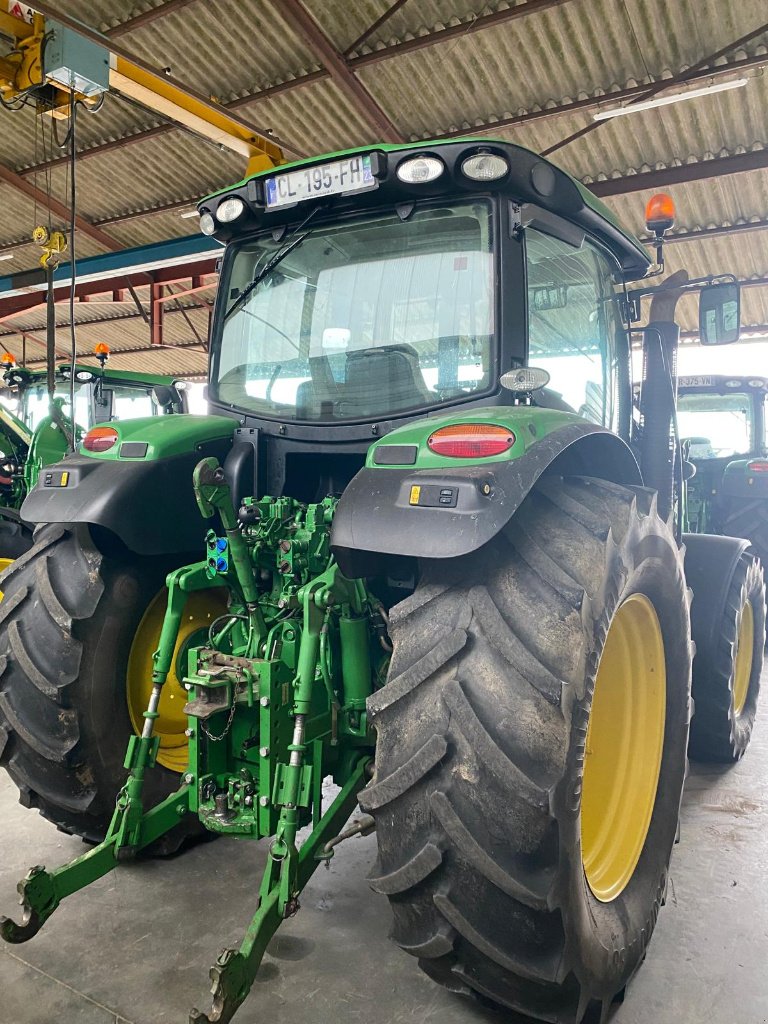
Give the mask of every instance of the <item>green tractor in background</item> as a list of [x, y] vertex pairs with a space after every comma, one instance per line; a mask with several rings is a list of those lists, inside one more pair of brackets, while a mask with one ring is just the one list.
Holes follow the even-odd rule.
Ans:
[[[346, 837], [376, 829], [379, 857], [370, 885], [392, 902], [395, 940], [439, 983], [549, 1022], [577, 1022], [611, 1007], [640, 965], [665, 893], [687, 763], [693, 653], [699, 629], [726, 628], [732, 636], [717, 728], [730, 742], [740, 685], [755, 704], [766, 631], [762, 570], [738, 538], [682, 536], [682, 464], [675, 438], [675, 290], [658, 290], [643, 334], [645, 359], [638, 418], [633, 417], [627, 284], [649, 273], [648, 254], [584, 187], [548, 161], [509, 142], [469, 139], [371, 147], [312, 159], [258, 174], [201, 203], [200, 229], [226, 244], [211, 340], [210, 415], [116, 422], [97, 428], [25, 499], [24, 515], [41, 524], [33, 549], [0, 576], [0, 758], [29, 804], [66, 830], [103, 841], [63, 868], [34, 868], [20, 885], [23, 920], [3, 919], [0, 932], [9, 943], [31, 939], [63, 899], [149, 847], [174, 848], [193, 827], [244, 840], [272, 837], [256, 912], [239, 949], [224, 950], [211, 971], [213, 1007], [189, 1021], [230, 1021], [249, 991], [269, 940], [281, 921], [298, 912], [301, 889]], [[702, 626], [691, 627], [689, 605], [712, 580], [731, 580], [745, 558], [759, 586], [759, 599], [707, 601]], [[733, 286], [703, 291], [710, 343], [735, 341]], [[330, 775], [339, 789], [325, 804], [322, 783]], [[671, 219], [650, 219], [659, 239]], [[364, 815], [345, 828], [358, 799]]]
[[690, 531], [723, 534], [748, 538], [754, 552], [764, 564], [768, 563], [768, 440], [766, 417], [766, 399], [768, 395], [768, 379], [753, 375], [701, 375], [680, 377], [678, 415], [680, 438], [687, 443], [687, 459], [697, 468], [687, 487], [687, 527]]
[[155, 414], [187, 411], [184, 383], [170, 376], [105, 369], [104, 365], [109, 354], [109, 348], [102, 343], [97, 349], [100, 367], [76, 363], [74, 384], [75, 406], [75, 435], [69, 413], [71, 380], [70, 364], [55, 366], [53, 386], [49, 392], [46, 370], [30, 370], [17, 364], [8, 352], [3, 357], [3, 383], [8, 402], [16, 407], [14, 414], [6, 405], [0, 405], [0, 567], [4, 568], [32, 546], [32, 526], [21, 518], [19, 511], [26, 495], [35, 485], [43, 468], [55, 464], [74, 449], [89, 428], [103, 422], [150, 416]]
[[[768, 469], [765, 410], [768, 383], [763, 377], [699, 375], [679, 378], [678, 429], [687, 468], [684, 507], [685, 528], [694, 534], [720, 534], [750, 541], [733, 572], [722, 580], [701, 581], [702, 600], [691, 609], [695, 630], [697, 614], [706, 614], [708, 601], [723, 601], [744, 605], [745, 612], [739, 623], [738, 651], [747, 650], [763, 588], [757, 566], [768, 564]], [[756, 685], [738, 654], [734, 670], [729, 656], [734, 639], [732, 624], [720, 619], [719, 628], [699, 628], [698, 650], [693, 669], [697, 711], [692, 723], [690, 747], [692, 755], [702, 759], [727, 760], [729, 753], [739, 757], [749, 743], [756, 711]], [[729, 708], [722, 684], [733, 669], [735, 676], [733, 699]], [[731, 728], [729, 733], [719, 727], [724, 709], [730, 713]]]

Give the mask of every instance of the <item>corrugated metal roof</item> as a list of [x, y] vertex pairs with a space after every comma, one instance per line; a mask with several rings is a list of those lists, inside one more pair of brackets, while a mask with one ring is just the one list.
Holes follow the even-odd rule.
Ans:
[[[671, 3], [666, 0], [571, 0], [549, 10], [484, 26], [487, 15], [524, 11], [526, 4], [475, 0], [409, 0], [351, 55], [359, 78], [406, 138], [479, 130], [490, 122], [590, 99], [613, 106], [612, 95], [643, 82], [671, 77], [765, 22], [764, 1]], [[119, 36], [117, 44], [200, 91], [229, 103], [314, 72], [318, 81], [239, 105], [237, 113], [308, 154], [376, 141], [369, 119], [323, 71], [318, 54], [281, 14], [281, 3], [247, 0], [231, 6], [199, 1]], [[111, 95], [97, 115], [78, 118], [79, 149], [95, 151], [78, 162], [79, 211], [126, 247], [193, 232], [196, 222], [182, 219], [177, 211], [150, 213], [153, 208], [189, 201], [242, 176], [240, 160], [177, 129], [105, 150], [98, 148], [160, 125], [160, 117]], [[684, 165], [768, 146], [768, 78], [753, 68], [747, 88], [616, 119], [561, 150], [553, 159], [587, 183], [672, 165]], [[756, 171], [673, 186], [682, 230], [768, 218], [768, 171]], [[765, 230], [752, 233], [691, 241], [668, 247], [668, 266], [685, 264], [693, 276], [730, 270], [743, 278], [768, 277]], [[337, 48], [343, 52], [390, 7], [391, 0], [303, 0], [304, 5]], [[17, 113], [0, 110], [0, 162], [36, 181], [27, 171], [43, 158], [43, 134], [48, 155], [56, 155], [47, 127], [27, 109]], [[540, 152], [591, 122], [594, 106], [491, 132]], [[162, 3], [154, 0], [130, 8], [117, 0], [59, 0], [58, 9], [104, 31]], [[36, 219], [33, 203], [5, 184], [0, 187], [0, 247], [26, 237]], [[605, 200], [632, 229], [641, 231], [645, 192]], [[768, 324], [768, 288], [749, 288], [744, 295], [745, 321]], [[768, 32], [727, 57], [729, 61], [768, 59]], [[39, 252], [26, 244], [3, 269], [22, 269], [35, 265]], [[105, 331], [138, 339], [144, 321], [104, 326]], [[58, 167], [49, 177], [55, 196], [65, 199], [66, 172]], [[391, 48], [431, 35], [440, 42], [408, 53]], [[77, 244], [81, 257], [98, 252], [100, 247], [81, 234]], [[36, 174], [37, 187], [45, 187], [45, 175]]]

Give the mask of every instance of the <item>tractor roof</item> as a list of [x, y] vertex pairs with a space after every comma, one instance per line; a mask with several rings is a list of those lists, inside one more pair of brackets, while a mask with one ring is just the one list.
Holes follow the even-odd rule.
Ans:
[[[150, 387], [157, 385], [170, 385], [179, 378], [174, 376], [104, 368], [103, 373], [105, 379], [114, 383], [123, 382], [139, 386], [143, 385]], [[102, 372], [98, 367], [77, 362], [75, 370], [93, 373], [96, 376], [100, 376]], [[32, 379], [36, 381], [45, 381], [47, 377], [47, 372], [44, 368], [39, 370], [29, 371]], [[71, 364], [66, 362], [56, 364], [56, 374], [69, 369]]]
[[[426, 155], [440, 149], [451, 169], [472, 152], [502, 152], [509, 160], [512, 169], [506, 177], [483, 186], [490, 191], [503, 190], [524, 202], [534, 203], [577, 224], [586, 231], [601, 237], [616, 254], [628, 279], [641, 277], [646, 273], [651, 261], [644, 247], [618, 220], [615, 216], [586, 186], [554, 164], [530, 150], [500, 138], [461, 138], [425, 140], [403, 144], [382, 143], [313, 156], [254, 174], [231, 186], [207, 196], [198, 206], [201, 211], [217, 206], [215, 199], [243, 190], [240, 197], [246, 198], [252, 211], [259, 206], [260, 217], [270, 216], [270, 221], [264, 220], [264, 227], [272, 223], [273, 212], [266, 212], [262, 204], [256, 204], [247, 188], [248, 183], [353, 155], [375, 153], [387, 156], [418, 150]], [[466, 191], [466, 179], [456, 186], [450, 173], [445, 178], [447, 195], [457, 190]], [[400, 186], [412, 200], [417, 186]], [[434, 188], [424, 194], [433, 197], [436, 193]], [[452, 147], [447, 154], [444, 147]], [[540, 183], [546, 181], [545, 189]]]

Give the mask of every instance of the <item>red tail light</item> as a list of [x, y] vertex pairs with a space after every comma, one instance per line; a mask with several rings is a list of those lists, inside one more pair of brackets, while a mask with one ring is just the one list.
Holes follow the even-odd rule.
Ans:
[[93, 452], [103, 452], [108, 450], [114, 446], [118, 439], [118, 433], [114, 428], [106, 426], [98, 426], [92, 428], [88, 431], [83, 439], [83, 447], [87, 450]]
[[746, 467], [748, 472], [755, 472], [757, 473], [764, 472], [768, 473], [768, 460], [757, 459], [759, 460], [751, 460]]
[[469, 423], [448, 426], [439, 429], [430, 436], [427, 443], [430, 450], [438, 455], [461, 458], [482, 458], [501, 454], [509, 449], [515, 442], [515, 434], [503, 425]]

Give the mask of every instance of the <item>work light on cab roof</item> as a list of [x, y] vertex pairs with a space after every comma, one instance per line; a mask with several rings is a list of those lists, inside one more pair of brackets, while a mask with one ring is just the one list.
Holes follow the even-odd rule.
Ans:
[[427, 183], [435, 180], [442, 175], [445, 169], [444, 163], [436, 157], [430, 156], [420, 156], [403, 161], [397, 168], [397, 176], [400, 181], [410, 184], [416, 184]]

